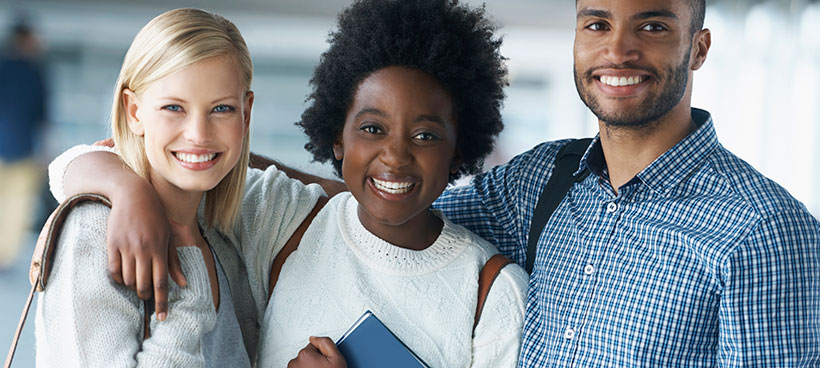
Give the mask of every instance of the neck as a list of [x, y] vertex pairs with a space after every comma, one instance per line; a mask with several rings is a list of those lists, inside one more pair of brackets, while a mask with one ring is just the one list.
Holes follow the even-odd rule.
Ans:
[[673, 147], [695, 129], [691, 116], [690, 104], [683, 101], [658, 120], [641, 127], [612, 127], [599, 120], [600, 138], [612, 188], [617, 193], [620, 187], [628, 182], [665, 152]]
[[157, 193], [158, 197], [166, 210], [166, 215], [169, 220], [180, 225], [187, 226], [191, 229], [198, 229], [198, 226], [196, 217], [198, 208], [204, 192], [191, 192], [182, 190], [164, 181], [152, 181], [152, 185]]
[[414, 250], [421, 250], [425, 249], [434, 243], [441, 233], [443, 226], [442, 220], [435, 215], [428, 209], [409, 220], [400, 224], [386, 224], [381, 222], [375, 221], [365, 213], [363, 208], [360, 204], [357, 211], [359, 220], [368, 231], [385, 241], [402, 248]]

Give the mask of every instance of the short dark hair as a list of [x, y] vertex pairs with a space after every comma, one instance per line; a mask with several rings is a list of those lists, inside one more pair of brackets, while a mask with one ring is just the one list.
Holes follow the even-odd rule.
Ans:
[[704, 25], [705, 17], [706, 0], [686, 0], [689, 4], [691, 12], [691, 33], [693, 34], [703, 29]]
[[502, 41], [494, 35], [496, 28], [486, 16], [484, 7], [472, 8], [453, 0], [357, 0], [338, 16], [338, 30], [329, 33], [330, 48], [323, 53], [310, 81], [313, 89], [307, 100], [310, 104], [297, 123], [310, 139], [305, 148], [313, 155], [314, 161], [333, 163], [337, 174], [341, 177], [341, 161], [335, 160], [332, 149], [343, 129], [347, 113], [359, 84], [372, 73], [389, 66], [398, 66], [420, 70], [432, 76], [450, 94], [457, 123], [457, 149], [463, 161], [456, 174], [450, 176], [451, 181], [465, 174], [475, 174], [482, 170], [484, 159], [493, 149], [496, 137], [503, 128], [500, 110], [502, 106], [507, 78], [506, 60], [499, 51]]

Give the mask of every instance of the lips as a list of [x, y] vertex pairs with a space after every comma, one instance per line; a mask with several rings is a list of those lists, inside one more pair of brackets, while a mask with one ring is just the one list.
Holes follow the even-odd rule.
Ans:
[[600, 82], [606, 85], [616, 87], [624, 87], [639, 84], [643, 82], [649, 78], [646, 76], [609, 76], [603, 75], [598, 78]]
[[223, 153], [203, 150], [201, 151], [189, 151], [185, 152], [181, 151], [173, 151], [171, 152], [177, 163], [181, 166], [188, 169], [197, 171], [202, 170], [206, 170], [216, 165]]
[[379, 190], [392, 194], [401, 194], [406, 193], [412, 190], [415, 184], [416, 183], [410, 182], [398, 182], [381, 180], [372, 178], [373, 183], [375, 187]]
[[173, 152], [174, 156], [179, 160], [188, 163], [201, 163], [213, 160], [217, 155], [217, 153], [194, 154], [190, 153], [178, 152]]

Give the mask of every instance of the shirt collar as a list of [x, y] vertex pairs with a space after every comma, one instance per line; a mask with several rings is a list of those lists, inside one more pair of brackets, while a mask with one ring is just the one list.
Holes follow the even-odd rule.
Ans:
[[[696, 129], [672, 148], [667, 151], [636, 175], [630, 183], [640, 180], [651, 189], [661, 194], [665, 194], [674, 187], [705, 160], [708, 155], [719, 145], [711, 116], [706, 110], [692, 108], [691, 113]], [[577, 173], [587, 168], [595, 175], [608, 180], [606, 172], [606, 164], [600, 142], [600, 136], [596, 135], [581, 160]]]

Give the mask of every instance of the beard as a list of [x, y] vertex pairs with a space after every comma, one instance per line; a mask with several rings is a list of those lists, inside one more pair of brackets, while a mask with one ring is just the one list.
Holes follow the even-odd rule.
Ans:
[[685, 93], [688, 82], [690, 52], [687, 52], [683, 61], [678, 65], [669, 67], [665, 71], [663, 81], [657, 69], [649, 67], [641, 67], [627, 64], [607, 67], [617, 69], [627, 68], [644, 70], [650, 73], [653, 79], [662, 81], [660, 93], [651, 93], [635, 110], [607, 111], [601, 107], [597, 97], [590, 90], [595, 87], [584, 83], [593, 79], [592, 74], [597, 68], [587, 70], [582, 77], [574, 65], [573, 71], [576, 88], [584, 104], [603, 122], [610, 127], [619, 127], [638, 128], [647, 127], [664, 116], [681, 101]]

